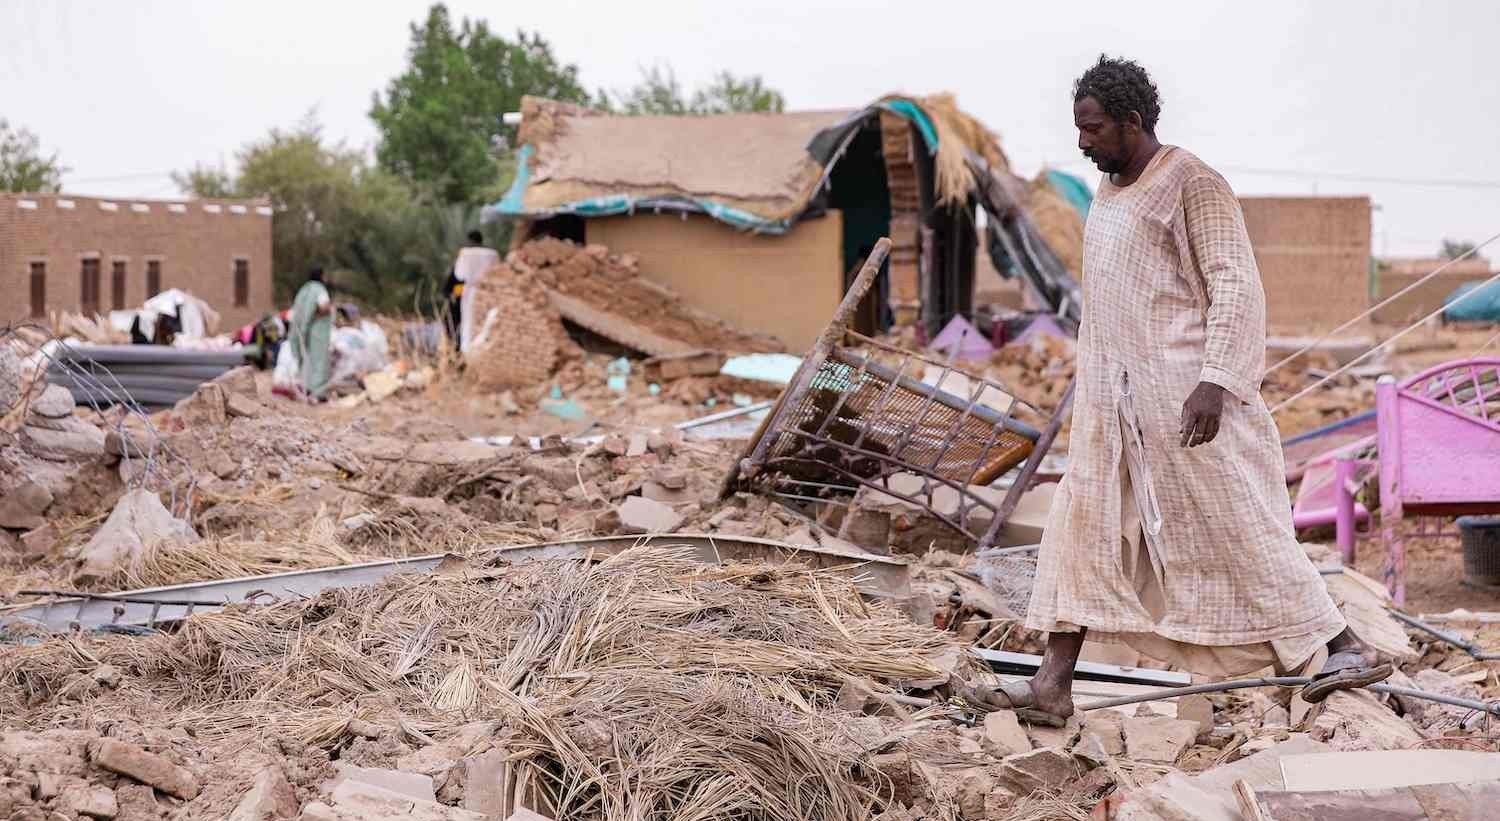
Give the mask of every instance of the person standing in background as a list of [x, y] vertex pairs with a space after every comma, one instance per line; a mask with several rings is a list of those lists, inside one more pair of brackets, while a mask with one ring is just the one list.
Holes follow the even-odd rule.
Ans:
[[501, 262], [500, 256], [496, 250], [484, 246], [482, 234], [477, 230], [469, 231], [467, 244], [460, 249], [453, 265], [454, 291], [459, 295], [459, 328], [460, 350], [467, 350], [470, 342], [478, 329], [474, 315], [474, 289], [482, 280], [487, 271]]
[[315, 267], [310, 272], [307, 281], [298, 292], [293, 302], [290, 333], [288, 341], [299, 365], [302, 386], [305, 396], [311, 401], [322, 401], [330, 376], [332, 317], [332, 305], [329, 291], [323, 280], [323, 268]]

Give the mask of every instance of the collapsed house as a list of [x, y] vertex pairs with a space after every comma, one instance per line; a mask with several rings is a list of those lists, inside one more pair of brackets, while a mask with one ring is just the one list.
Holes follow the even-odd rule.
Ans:
[[749, 330], [772, 334], [794, 350], [810, 346], [880, 236], [893, 242], [888, 274], [862, 304], [852, 328], [866, 334], [914, 324], [933, 334], [954, 316], [971, 314], [977, 251], [983, 248], [1004, 275], [1020, 273], [1049, 309], [1076, 302], [1076, 284], [1025, 212], [1029, 188], [1013, 175], [997, 138], [946, 94], [923, 97], [888, 96], [858, 110], [658, 117], [611, 116], [570, 104], [530, 97], [523, 100], [517, 180], [491, 213], [521, 221], [515, 242], [549, 236], [630, 251], [639, 258], [642, 272], [679, 293], [688, 304]]

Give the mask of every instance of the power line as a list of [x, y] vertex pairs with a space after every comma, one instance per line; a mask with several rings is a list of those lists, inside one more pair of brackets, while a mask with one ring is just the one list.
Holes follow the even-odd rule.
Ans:
[[1425, 187], [1442, 187], [1472, 189], [1500, 189], [1500, 181], [1423, 178], [1393, 177], [1335, 172], [1321, 172], [1287, 169], [1276, 169], [1235, 166], [1222, 166], [1223, 170], [1235, 173], [1305, 179], [1316, 181], [1331, 180]]
[[[1339, 172], [1312, 171], [1304, 169], [1261, 168], [1245, 166], [1215, 166], [1218, 170], [1233, 173], [1301, 179], [1312, 181], [1345, 181], [1421, 187], [1440, 187], [1485, 190], [1500, 190], [1500, 180], [1470, 180], [1384, 176]], [[1093, 166], [1086, 159], [1044, 163], [1053, 166]]]
[[161, 172], [145, 173], [66, 180], [68, 184], [82, 184], [106, 182], [114, 182], [156, 178], [170, 177], [173, 172]]

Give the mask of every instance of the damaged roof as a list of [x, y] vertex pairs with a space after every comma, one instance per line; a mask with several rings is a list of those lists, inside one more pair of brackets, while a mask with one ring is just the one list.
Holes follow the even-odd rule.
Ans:
[[[523, 98], [516, 179], [506, 197], [489, 209], [500, 216], [534, 218], [571, 214], [587, 217], [630, 213], [637, 209], [699, 211], [741, 228], [774, 234], [786, 231], [816, 194], [847, 143], [868, 119], [884, 110], [908, 120], [940, 164], [963, 166], [962, 149], [971, 149], [1004, 168], [1004, 157], [993, 134], [959, 109], [948, 94], [922, 98], [888, 96], [862, 109], [691, 116], [613, 116], [572, 104], [532, 97]], [[940, 170], [938, 188], [955, 188]]]

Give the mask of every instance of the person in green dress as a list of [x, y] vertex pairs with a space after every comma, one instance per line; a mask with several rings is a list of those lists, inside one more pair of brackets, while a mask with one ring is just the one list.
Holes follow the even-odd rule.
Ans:
[[307, 282], [300, 288], [293, 302], [290, 333], [288, 341], [299, 364], [302, 387], [309, 401], [322, 401], [329, 382], [332, 321], [332, 305], [329, 291], [323, 280], [323, 268], [315, 267], [310, 271]]

